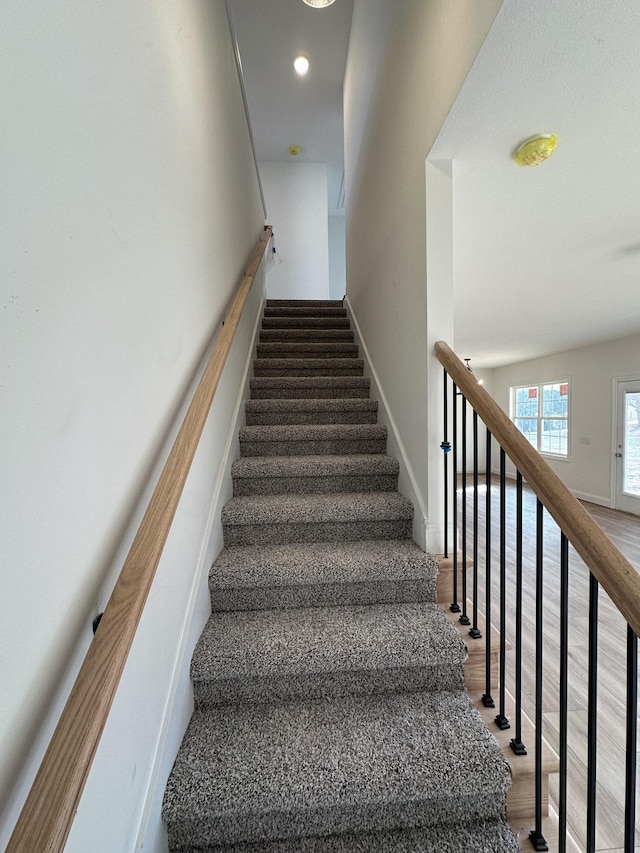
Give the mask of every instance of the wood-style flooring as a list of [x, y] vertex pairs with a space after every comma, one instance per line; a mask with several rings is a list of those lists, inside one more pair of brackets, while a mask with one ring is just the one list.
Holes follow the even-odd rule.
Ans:
[[[601, 853], [622, 853], [624, 845], [626, 659], [626, 623], [601, 589], [599, 595], [597, 765], [597, 822], [595, 850]], [[570, 546], [569, 553], [569, 641], [568, 831], [580, 850], [586, 850], [586, 797], [589, 580], [586, 566]], [[543, 737], [557, 749], [559, 720], [560, 533], [556, 523], [544, 512], [543, 557]], [[525, 486], [523, 492], [523, 671], [522, 702], [524, 711], [533, 719], [535, 688], [535, 554], [536, 496]], [[640, 517], [589, 504], [584, 505], [628, 560], [640, 570]], [[508, 534], [506, 540], [506, 627], [508, 640], [515, 649], [515, 537], [516, 493], [515, 482], [507, 479], [505, 507]], [[500, 493], [498, 480], [493, 478], [491, 490], [491, 557], [492, 623], [499, 626], [500, 566], [499, 533]], [[485, 611], [485, 574], [486, 486], [482, 475], [478, 489], [478, 566], [479, 610]], [[467, 516], [467, 558], [473, 557], [474, 489], [469, 477], [466, 488]], [[506, 653], [506, 689], [515, 695], [515, 652]], [[640, 797], [637, 791], [636, 850], [640, 850]], [[558, 802], [558, 774], [550, 779], [551, 799]], [[458, 482], [458, 526], [462, 521], [462, 487]], [[470, 598], [473, 587], [473, 568], [467, 572], [467, 593]], [[532, 752], [535, 744], [524, 744]], [[494, 692], [497, 707], [499, 696]]]

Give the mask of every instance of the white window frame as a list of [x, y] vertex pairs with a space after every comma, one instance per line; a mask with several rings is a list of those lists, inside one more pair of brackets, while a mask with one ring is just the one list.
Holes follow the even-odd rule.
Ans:
[[[570, 420], [571, 398], [571, 387], [570, 378], [556, 380], [522, 383], [509, 387], [509, 415], [511, 419], [518, 428], [517, 420], [536, 420], [536, 443], [527, 438], [535, 449], [543, 456], [564, 461], [570, 461]], [[566, 421], [566, 454], [548, 451], [541, 449], [542, 437], [542, 423], [549, 420]], [[567, 418], [554, 416], [543, 416], [542, 405], [544, 397], [544, 388], [557, 385], [567, 385]], [[538, 402], [536, 415], [516, 417], [516, 392], [521, 389], [537, 388]]]

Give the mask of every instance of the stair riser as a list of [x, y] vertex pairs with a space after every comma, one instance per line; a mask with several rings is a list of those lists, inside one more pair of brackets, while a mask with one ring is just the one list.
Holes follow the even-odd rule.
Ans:
[[[500, 819], [505, 807], [504, 799], [493, 792], [478, 790], [473, 796], [459, 797], [454, 803], [444, 790], [439, 798], [416, 798], [410, 802], [386, 802], [383, 807], [379, 804], [353, 804], [346, 802], [342, 808], [301, 810], [293, 814], [288, 812], [270, 812], [268, 827], [262, 815], [245, 814], [240, 822], [236, 816], [213, 815], [208, 818], [204, 815], [194, 827], [191, 822], [171, 821], [168, 825], [169, 850], [201, 851], [204, 845], [230, 845], [240, 842], [257, 844], [276, 839], [285, 841], [299, 837], [336, 835], [342, 833], [361, 832], [364, 827], [370, 832], [425, 826], [438, 822], [433, 816], [437, 815], [442, 823], [449, 825]], [[191, 841], [192, 847], [184, 847], [186, 838]]]
[[[363, 366], [353, 365], [332, 364], [332, 359], [325, 359], [323, 365], [305, 367], [295, 366], [289, 368], [285, 366], [274, 366], [257, 363], [254, 369], [254, 376], [278, 378], [289, 377], [334, 377], [351, 376], [358, 377], [363, 375]], [[334, 361], [342, 361], [337, 359]]]
[[302, 412], [298, 411], [283, 410], [275, 412], [246, 413], [246, 425], [250, 426], [305, 425], [359, 424], [362, 425], [367, 424], [371, 425], [377, 423], [377, 411], [339, 411], [335, 410]]
[[408, 519], [398, 520], [366, 521], [311, 523], [258, 524], [254, 525], [247, 524], [237, 525], [223, 524], [224, 542], [227, 547], [238, 545], [253, 545], [286, 544], [305, 542], [342, 541], [361, 541], [371, 539], [406, 539], [412, 537], [412, 521]]
[[354, 334], [352, 330], [346, 328], [326, 329], [318, 328], [300, 329], [290, 328], [285, 330], [275, 329], [261, 329], [259, 337], [260, 343], [290, 343], [294, 342], [301, 343], [328, 343], [341, 342], [352, 343], [354, 339]]
[[200, 710], [218, 705], [239, 702], [262, 703], [331, 697], [336, 698], [352, 695], [370, 695], [391, 692], [437, 691], [463, 689], [462, 671], [459, 666], [442, 666], [384, 669], [372, 671], [337, 673], [297, 674], [286, 679], [280, 676], [273, 678], [253, 678], [246, 676], [241, 679], [224, 679], [212, 681], [194, 681], [194, 698]]
[[350, 329], [350, 322], [348, 318], [344, 317], [328, 317], [324, 318], [312, 317], [265, 317], [262, 322], [262, 329], [310, 329], [314, 328], [327, 329]]
[[290, 359], [290, 365], [282, 363], [282, 359], [263, 359], [254, 361], [254, 377], [289, 377], [342, 376], [363, 376], [363, 364], [357, 360], [337, 359], [323, 359], [319, 360], [309, 359], [307, 365], [302, 364], [296, 359]]
[[358, 346], [354, 344], [327, 343], [324, 347], [304, 343], [297, 346], [292, 345], [280, 346], [273, 344], [258, 344], [257, 349], [257, 358], [290, 358], [294, 359], [303, 358], [310, 358], [314, 359], [323, 358], [331, 359], [336, 358], [358, 358]]
[[308, 307], [295, 306], [291, 307], [281, 305], [276, 307], [270, 306], [265, 307], [264, 312], [264, 318], [282, 317], [323, 318], [327, 318], [338, 317], [342, 318], [346, 317], [346, 309], [343, 307], [320, 307], [316, 306]]
[[285, 307], [299, 307], [340, 308], [344, 307], [343, 300], [298, 300], [276, 299], [266, 299], [266, 308]]
[[233, 478], [233, 492], [235, 496], [291, 494], [334, 493], [393, 492], [397, 491], [397, 475], [358, 476], [350, 475], [340, 476], [322, 477], [321, 476]]
[[292, 839], [241, 845], [189, 848], [180, 848], [181, 853], [392, 853], [417, 853], [440, 853], [445, 850], [449, 853], [469, 853], [473, 851], [509, 853], [521, 853], [522, 849], [507, 827], [500, 821], [489, 821], [475, 827], [459, 826], [413, 827], [375, 833], [361, 832], [327, 836], [297, 837]]
[[[272, 402], [258, 401], [251, 399], [245, 402], [245, 412], [250, 413], [254, 412], [279, 413], [290, 410], [296, 412], [322, 412], [326, 411], [333, 412], [372, 412], [378, 414], [378, 402], [371, 399], [356, 401], [342, 399], [332, 401], [308, 399], [304, 401]], [[296, 383], [285, 383], [289, 386], [296, 384], [307, 385], [303, 380]], [[349, 384], [354, 385], [361, 384], [357, 380], [349, 380]], [[269, 380], [261, 380], [262, 384], [269, 383]], [[319, 384], [317, 381], [312, 384]]]
[[264, 456], [332, 455], [369, 454], [384, 454], [386, 450], [386, 439], [359, 439], [354, 440], [342, 439], [318, 440], [290, 440], [279, 441], [262, 441], [240, 440], [240, 455], [253, 457]]
[[435, 594], [435, 581], [427, 579], [412, 581], [378, 581], [374, 583], [330, 583], [289, 586], [262, 587], [235, 589], [211, 589], [212, 612], [221, 612], [272, 609], [295, 609], [309, 607], [343, 606], [381, 604], [406, 603], [420, 601], [433, 601]]

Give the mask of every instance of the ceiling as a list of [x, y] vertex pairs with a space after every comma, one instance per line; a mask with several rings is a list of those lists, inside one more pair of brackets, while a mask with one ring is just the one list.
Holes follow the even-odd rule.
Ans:
[[[310, 8], [300, 0], [228, 0], [241, 59], [247, 99], [258, 160], [326, 163], [328, 167], [329, 215], [344, 214], [343, 189], [343, 129], [342, 92], [353, 5], [353, 0], [339, 0], [325, 9]], [[293, 60], [297, 54], [305, 54], [310, 61], [310, 70], [304, 78], [294, 73]], [[301, 154], [294, 158], [287, 152], [292, 143], [301, 146]]]
[[[635, 0], [562, 0], [538, 0], [528, 3], [506, 0], [444, 126], [431, 156], [453, 159], [455, 322], [455, 349], [479, 366], [495, 366], [640, 332], [640, 160], [637, 142], [640, 129], [640, 4]], [[518, 168], [511, 155], [519, 143], [536, 133], [557, 133], [558, 145], [553, 158], [534, 168]]]
[[[640, 332], [640, 160], [637, 143], [640, 133], [640, 4], [635, 0], [576, 0], [523, 2], [506, 0], [431, 152], [430, 158], [453, 160], [455, 348], [477, 367], [493, 367]], [[331, 212], [338, 212], [342, 166], [342, 87], [353, 0], [338, 0], [326, 10], [310, 9], [298, 0], [229, 0], [241, 53], [249, 106], [259, 160], [287, 160], [290, 143], [302, 145], [301, 160], [329, 163], [332, 176]], [[519, 168], [511, 158], [519, 143], [537, 133], [557, 133], [559, 143], [552, 159], [534, 168]], [[290, 68], [295, 53], [304, 52], [312, 62], [308, 78], [297, 79]]]

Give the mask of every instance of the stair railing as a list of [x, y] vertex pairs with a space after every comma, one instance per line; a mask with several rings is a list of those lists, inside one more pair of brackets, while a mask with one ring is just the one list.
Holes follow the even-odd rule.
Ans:
[[[505, 711], [506, 520], [505, 515], [506, 456], [516, 467], [515, 596], [515, 734], [510, 745], [516, 757], [526, 752], [521, 736], [523, 574], [522, 569], [523, 539], [523, 478], [536, 495], [535, 626], [535, 781], [535, 826], [529, 837], [534, 850], [549, 850], [542, 831], [542, 716], [544, 587], [543, 512], [545, 508], [560, 529], [559, 561], [560, 577], [559, 624], [559, 747], [558, 850], [562, 853], [567, 850], [568, 783], [568, 634], [570, 597], [569, 574], [569, 542], [589, 569], [588, 661], [586, 807], [586, 853], [596, 850], [598, 663], [598, 595], [601, 586], [626, 622], [626, 741], [624, 827], [624, 852], [634, 853], [637, 768], [638, 667], [637, 638], [640, 631], [640, 575], [538, 453], [445, 342], [435, 344], [435, 355], [444, 367], [444, 421], [445, 481], [453, 482], [453, 488], [445, 485], [445, 502], [451, 501], [453, 514], [452, 568], [453, 574], [451, 611], [461, 613], [460, 623], [469, 624], [466, 599], [458, 601], [459, 578], [464, 596], [467, 588], [467, 528], [464, 522], [457, 532], [457, 397], [462, 401], [462, 418], [466, 418], [467, 402], [473, 410], [473, 591], [473, 623], [469, 633], [472, 640], [481, 636], [477, 628], [477, 604], [478, 553], [477, 542], [478, 456], [477, 417], [486, 425], [486, 539], [485, 543], [486, 683], [482, 701], [486, 708], [496, 706], [492, 696], [490, 619], [492, 610], [491, 591], [491, 455], [492, 439], [500, 446], [499, 489], [500, 631], [497, 726], [502, 729], [511, 727]], [[466, 513], [466, 419], [461, 431], [462, 473], [461, 493], [462, 513]], [[453, 426], [452, 445], [448, 437], [447, 411], [451, 411]], [[460, 535], [462, 562], [458, 565], [458, 539]], [[448, 456], [453, 456], [453, 470], [448, 468]], [[453, 396], [451, 405], [448, 398], [449, 382]], [[445, 537], [445, 557], [449, 547]]]
[[144, 607], [192, 463], [246, 302], [272, 233], [271, 227], [267, 225], [252, 255], [246, 272], [238, 287], [222, 327], [143, 517], [97, 630], [93, 638], [8, 844], [7, 853], [60, 853], [64, 848]]

